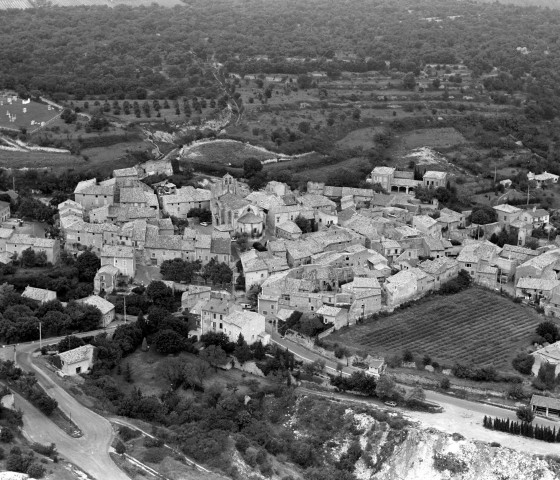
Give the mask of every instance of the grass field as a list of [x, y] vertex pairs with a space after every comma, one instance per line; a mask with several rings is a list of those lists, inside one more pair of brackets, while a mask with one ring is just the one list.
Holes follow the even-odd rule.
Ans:
[[184, 149], [182, 157], [186, 160], [190, 160], [196, 162], [204, 161], [206, 163], [218, 165], [223, 165], [242, 166], [245, 159], [250, 158], [256, 158], [260, 160], [264, 160], [274, 158], [277, 156], [274, 152], [268, 152], [256, 147], [232, 140], [219, 140], [215, 141], [191, 146]]
[[407, 348], [416, 355], [428, 355], [442, 364], [452, 365], [456, 362], [484, 365], [492, 365], [499, 370], [512, 370], [511, 361], [517, 353], [529, 345], [530, 340], [536, 326], [545, 319], [531, 308], [515, 303], [509, 299], [484, 289], [472, 288], [455, 295], [432, 297], [421, 303], [389, 316], [367, 324], [352, 327], [348, 330], [337, 332], [327, 337], [330, 342], [336, 342], [367, 350], [373, 353], [386, 355], [400, 353]]
[[[53, 108], [49, 110], [47, 105], [32, 101], [28, 104], [22, 104], [22, 99], [19, 98], [10, 104], [7, 101], [7, 97], [0, 95], [0, 120], [0, 127], [18, 129], [25, 126], [29, 131], [39, 127], [31, 124], [31, 121], [40, 122], [47, 122], [59, 114], [59, 110]], [[8, 112], [16, 117], [14, 122], [9, 122]], [[23, 109], [26, 109], [26, 113], [23, 113]]]
[[453, 128], [433, 128], [418, 130], [407, 133], [400, 138], [401, 145], [405, 149], [413, 149], [425, 146], [429, 146], [434, 148], [438, 148], [454, 146], [459, 144], [466, 143], [465, 138], [457, 131]]

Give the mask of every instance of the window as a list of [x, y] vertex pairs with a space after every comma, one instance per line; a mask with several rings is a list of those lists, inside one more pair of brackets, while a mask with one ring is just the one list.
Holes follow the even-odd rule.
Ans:
[[223, 324], [221, 323], [219, 323], [219, 328], [222, 329], [223, 328]]
[[214, 312], [213, 317], [215, 319], [216, 319], [216, 315]]
[[223, 318], [223, 316], [221, 313], [220, 315], [220, 320], [224, 319]]

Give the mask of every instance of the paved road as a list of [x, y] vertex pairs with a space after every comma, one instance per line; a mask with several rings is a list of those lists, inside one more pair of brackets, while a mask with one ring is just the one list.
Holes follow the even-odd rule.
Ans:
[[[61, 387], [55, 383], [51, 376], [51, 372], [45, 372], [33, 363], [31, 353], [39, 347], [38, 341], [33, 343], [18, 345], [16, 351], [16, 362], [23, 369], [35, 373], [39, 384], [47, 391], [49, 395], [56, 399], [61, 410], [69, 416], [74, 421], [84, 434], [81, 438], [75, 439], [70, 437], [34, 407], [20, 397], [16, 399], [17, 404], [21, 407], [24, 413], [24, 433], [33, 441], [44, 443], [56, 443], [58, 452], [97, 480], [129, 480], [128, 476], [118, 468], [107, 453], [113, 437], [113, 431], [110, 422], [82, 405]], [[49, 339], [49, 342], [54, 342], [58, 339]]]
[[[558, 445], [511, 435], [486, 429], [482, 426], [483, 416], [489, 416], [517, 420], [515, 412], [508, 409], [461, 399], [431, 391], [426, 390], [426, 399], [439, 404], [445, 409], [443, 413], [435, 414], [399, 409], [403, 414], [413, 420], [421, 422], [425, 427], [432, 427], [448, 433], [458, 432], [470, 439], [491, 442], [495, 441], [505, 446], [521, 451], [537, 454], [544, 454], [551, 453], [560, 454], [560, 446]], [[274, 333], [271, 338], [273, 342], [293, 352], [299, 359], [310, 362], [320, 358], [326, 361], [326, 372], [331, 373], [338, 373], [334, 360], [326, 359], [311, 351]], [[537, 416], [534, 423], [559, 429], [560, 423], [542, 418]], [[355, 396], [340, 394], [322, 393], [312, 392], [321, 396], [338, 398], [348, 401], [356, 400]], [[377, 400], [357, 397], [359, 401], [372, 404], [383, 405]], [[344, 367], [342, 374], [349, 375], [358, 369], [351, 367]]]

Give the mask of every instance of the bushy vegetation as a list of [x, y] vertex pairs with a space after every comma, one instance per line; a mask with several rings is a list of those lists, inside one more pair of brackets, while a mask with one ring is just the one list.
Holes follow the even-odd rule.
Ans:
[[52, 398], [39, 386], [35, 377], [32, 373], [28, 373], [15, 366], [13, 361], [0, 361], [0, 379], [4, 381], [11, 387], [27, 399], [38, 408], [46, 415], [51, 415], [58, 406], [57, 401]]
[[485, 416], [483, 421], [483, 425], [485, 428], [536, 439], [545, 441], [551, 443], [556, 443], [560, 442], [560, 430], [557, 431], [556, 427], [552, 428], [538, 425], [533, 425], [527, 422], [518, 422], [497, 418], [493, 418]]
[[26, 299], [16, 292], [13, 286], [3, 283], [0, 287], [0, 339], [7, 343], [36, 340], [39, 338], [39, 320], [42, 324], [42, 333], [44, 337], [62, 335], [77, 331], [88, 331], [97, 328], [101, 322], [101, 313], [98, 308], [89, 305], [85, 305], [72, 301], [64, 307], [60, 301], [56, 300], [40, 304], [32, 300]]
[[332, 327], [332, 323], [327, 323], [325, 324], [321, 317], [317, 315], [305, 313], [295, 310], [285, 322], [279, 321], [278, 330], [281, 335], [285, 335], [288, 330], [293, 330], [309, 337], [314, 337], [320, 333]]

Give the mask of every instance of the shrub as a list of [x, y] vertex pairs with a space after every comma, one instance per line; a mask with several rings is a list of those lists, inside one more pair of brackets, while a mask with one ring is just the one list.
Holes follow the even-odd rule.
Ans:
[[468, 470], [467, 464], [462, 460], [456, 457], [454, 454], [450, 453], [444, 455], [442, 454], [435, 453], [433, 458], [434, 460], [434, 468], [439, 471], [442, 472], [446, 470], [454, 474], [459, 474], [467, 472]]
[[115, 452], [120, 455], [124, 454], [126, 451], [126, 447], [124, 443], [120, 440], [117, 440], [115, 446]]
[[148, 448], [157, 447], [163, 447], [165, 441], [159, 438], [146, 437], [144, 441], [144, 446]]
[[491, 442], [490, 445], [492, 447], [501, 447], [501, 444], [497, 442]]
[[403, 353], [403, 361], [406, 362], [412, 362], [414, 361], [414, 357], [412, 352], [409, 350], [405, 350]]
[[46, 469], [42, 465], [35, 463], [31, 465], [30, 465], [28, 469], [27, 470], [27, 474], [32, 478], [39, 479], [43, 477], [46, 472]]
[[535, 416], [535, 415], [530, 406], [522, 406], [517, 409], [516, 414], [517, 418], [524, 422], [530, 423], [534, 420]]
[[167, 455], [167, 449], [159, 447], [153, 447], [146, 450], [143, 456], [143, 459], [145, 462], [157, 464], [163, 461]]
[[125, 442], [135, 438], [137, 438], [142, 435], [141, 434], [140, 432], [132, 428], [125, 426], [120, 426], [119, 430], [119, 434], [122, 440]]
[[527, 375], [531, 373], [535, 358], [531, 355], [525, 352], [520, 352], [512, 361], [512, 365], [514, 369], [523, 374]]
[[526, 394], [521, 384], [513, 384], [508, 387], [507, 394], [508, 397], [515, 400], [522, 400], [526, 398]]
[[442, 388], [444, 390], [448, 390], [450, 387], [450, 382], [449, 378], [445, 377], [440, 380], [440, 388]]
[[14, 437], [14, 434], [12, 430], [8, 427], [3, 426], [2, 428], [1, 426], [0, 437], [0, 442], [4, 443], [8, 443], [12, 441]]
[[388, 367], [392, 368], [396, 368], [401, 366], [403, 361], [403, 358], [399, 355], [392, 355], [386, 358]]

